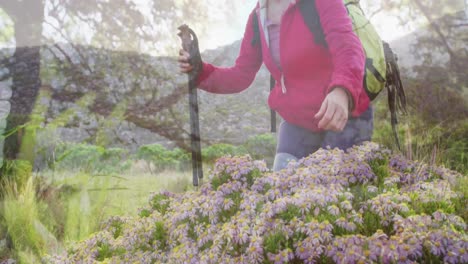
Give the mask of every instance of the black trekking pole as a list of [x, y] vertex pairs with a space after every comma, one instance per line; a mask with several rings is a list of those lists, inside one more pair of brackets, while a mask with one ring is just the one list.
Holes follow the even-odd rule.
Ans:
[[188, 78], [189, 101], [190, 115], [191, 137], [192, 166], [193, 174], [193, 184], [195, 187], [199, 186], [199, 179], [203, 179], [202, 163], [199, 122], [199, 112], [197, 94], [196, 79], [201, 69], [201, 56], [199, 50], [197, 37], [194, 32], [194, 31], [184, 24], [178, 28], [180, 32], [177, 34], [181, 39], [183, 49], [190, 54], [189, 63], [193, 66], [193, 70], [189, 73]]
[[[276, 133], [276, 114], [275, 110], [271, 109], [270, 109], [271, 133]], [[275, 84], [275, 80], [271, 74], [270, 76], [270, 93], [274, 88]]]

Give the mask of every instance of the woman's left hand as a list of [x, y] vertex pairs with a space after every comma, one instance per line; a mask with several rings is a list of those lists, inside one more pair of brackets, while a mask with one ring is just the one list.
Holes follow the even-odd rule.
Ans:
[[318, 126], [321, 129], [330, 130], [339, 132], [343, 130], [347, 122], [348, 118], [348, 109], [349, 105], [348, 95], [345, 89], [340, 87], [337, 87], [330, 92], [326, 97], [323, 102], [319, 111], [315, 116], [316, 119], [320, 119]]

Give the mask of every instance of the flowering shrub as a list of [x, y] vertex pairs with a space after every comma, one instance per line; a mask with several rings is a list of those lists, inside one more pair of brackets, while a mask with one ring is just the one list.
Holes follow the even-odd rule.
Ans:
[[108, 220], [102, 231], [89, 238], [70, 247], [66, 254], [46, 257], [44, 263], [91, 263], [101, 261], [107, 263], [468, 263], [468, 242], [465, 219], [458, 215], [466, 215], [466, 197], [455, 191], [454, 186], [462, 176], [454, 172], [440, 168], [433, 168], [421, 163], [406, 160], [372, 143], [367, 143], [344, 152], [339, 150], [320, 150], [308, 157], [289, 165], [288, 169], [278, 172], [269, 172], [264, 162], [252, 160], [249, 156], [220, 158], [209, 175], [211, 180], [198, 190], [179, 194], [164, 192], [154, 194], [150, 199], [149, 206], [141, 209], [138, 218], [115, 217]]

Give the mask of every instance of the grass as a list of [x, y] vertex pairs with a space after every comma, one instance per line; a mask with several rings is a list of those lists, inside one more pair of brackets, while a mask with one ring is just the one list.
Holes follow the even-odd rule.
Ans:
[[165, 171], [158, 175], [146, 174], [140, 174], [128, 175], [124, 177], [106, 176], [96, 176], [89, 181], [89, 187], [88, 192], [92, 201], [99, 201], [102, 197], [103, 190], [107, 190], [107, 194], [105, 198], [105, 204], [103, 213], [105, 216], [118, 215], [136, 215], [139, 207], [146, 205], [151, 193], [162, 189], [166, 189], [177, 192], [184, 191], [185, 187], [190, 183], [191, 174], [171, 171]]
[[[83, 239], [100, 229], [100, 224], [111, 216], [136, 216], [139, 208], [147, 204], [151, 193], [164, 189], [176, 192], [180, 192], [186, 190], [191, 178], [190, 172], [166, 171], [156, 175], [140, 170], [132, 170], [122, 175], [92, 175], [76, 172], [44, 172], [29, 179], [20, 191], [14, 187], [6, 185], [3, 191], [5, 195], [0, 208], [1, 229], [7, 232], [13, 248], [12, 252], [5, 251], [0, 253], [0, 261], [9, 258], [17, 259], [19, 263], [39, 263], [41, 255], [54, 253], [62, 250], [69, 244]], [[46, 187], [40, 185], [38, 179], [47, 179]]]
[[9, 183], [4, 190], [4, 200], [2, 204], [3, 223], [10, 237], [12, 245], [17, 251], [17, 257], [21, 263], [35, 263], [29, 261], [34, 259], [34, 256], [39, 256], [47, 252], [46, 243], [36, 227], [38, 226], [38, 218], [39, 213], [32, 179], [31, 177], [20, 190], [14, 191], [15, 188]]

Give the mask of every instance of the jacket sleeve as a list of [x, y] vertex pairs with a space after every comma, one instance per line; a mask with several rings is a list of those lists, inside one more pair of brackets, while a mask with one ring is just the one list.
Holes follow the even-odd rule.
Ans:
[[234, 66], [225, 68], [223, 67], [217, 67], [211, 64], [203, 62], [202, 70], [198, 78], [198, 87], [203, 90], [213, 93], [223, 94], [238, 93], [248, 88], [253, 81], [262, 63], [261, 42], [254, 45], [251, 44], [254, 35], [253, 26], [254, 10], [250, 15], [247, 23], [241, 45], [240, 51]]
[[365, 93], [363, 84], [365, 61], [365, 56], [362, 45], [358, 37], [353, 31], [351, 18], [349, 16], [342, 0], [316, 0], [316, 5], [320, 20], [325, 36], [328, 47], [331, 54], [334, 68], [327, 92], [330, 92], [333, 88], [342, 87], [347, 90], [353, 101], [354, 108], [355, 110], [359, 104], [368, 102], [359, 102], [363, 98], [362, 93]]

